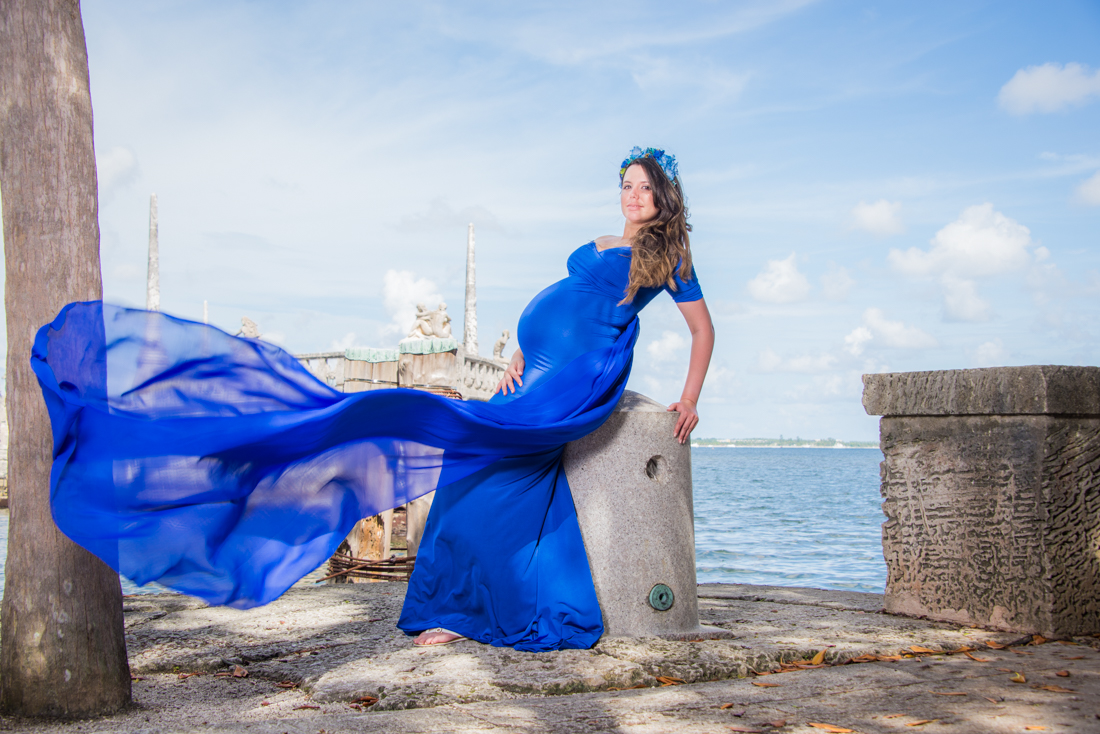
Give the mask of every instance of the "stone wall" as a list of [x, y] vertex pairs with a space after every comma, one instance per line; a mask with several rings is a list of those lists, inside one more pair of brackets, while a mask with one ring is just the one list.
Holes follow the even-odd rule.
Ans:
[[869, 414], [883, 416], [879, 427], [882, 447], [883, 546], [888, 572], [885, 605], [889, 612], [1054, 636], [1100, 633], [1100, 368], [1043, 366], [875, 375], [864, 375], [864, 404]]

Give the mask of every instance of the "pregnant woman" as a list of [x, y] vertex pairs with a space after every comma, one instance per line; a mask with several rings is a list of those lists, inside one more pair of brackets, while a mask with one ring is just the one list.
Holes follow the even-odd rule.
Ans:
[[95, 302], [70, 305], [37, 335], [31, 360], [51, 414], [54, 436], [51, 500], [55, 521], [67, 535], [137, 583], [155, 581], [213, 603], [245, 608], [269, 602], [329, 557], [356, 521], [437, 490], [398, 626], [426, 646], [464, 638], [531, 651], [591, 647], [603, 632], [601, 618], [561, 458], [564, 444], [594, 430], [607, 418], [624, 390], [639, 329], [637, 313], [662, 290], [670, 291], [692, 330], [691, 360], [675, 429], [683, 442], [699, 420], [695, 408], [713, 346], [713, 328], [691, 264], [686, 211], [674, 159], [660, 150], [635, 148], [621, 168], [623, 237], [601, 237], [571, 254], [568, 277], [539, 294], [520, 317], [518, 349], [494, 398], [486, 403], [453, 401], [410, 389], [341, 394], [316, 381], [286, 352], [258, 340], [238, 339], [201, 324]]

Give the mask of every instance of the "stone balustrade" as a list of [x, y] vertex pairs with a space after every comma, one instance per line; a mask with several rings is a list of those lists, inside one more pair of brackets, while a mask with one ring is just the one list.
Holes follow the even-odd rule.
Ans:
[[466, 399], [487, 400], [493, 395], [496, 387], [504, 375], [505, 365], [490, 359], [468, 354], [460, 349], [458, 353], [459, 358], [456, 364], [455, 386], [463, 395]]
[[403, 384], [426, 384], [453, 387], [467, 400], [489, 400], [504, 373], [505, 365], [491, 359], [465, 353], [461, 344], [457, 348], [437, 353], [399, 353], [398, 349], [351, 348], [345, 351], [324, 352], [296, 355], [297, 359], [316, 377], [337, 390], [349, 392], [396, 387], [399, 380]]
[[1100, 367], [1033, 366], [966, 370], [864, 375], [863, 405], [870, 415], [880, 415], [882, 497], [884, 502], [883, 548], [888, 571], [885, 605], [888, 612], [1054, 637], [1100, 633]]

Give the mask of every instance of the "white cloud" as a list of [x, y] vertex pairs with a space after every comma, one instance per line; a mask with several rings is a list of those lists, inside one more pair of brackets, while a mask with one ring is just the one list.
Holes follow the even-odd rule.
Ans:
[[502, 229], [495, 215], [483, 206], [468, 206], [457, 210], [442, 198], [436, 198], [429, 203], [425, 210], [402, 217], [397, 230], [401, 232], [416, 232], [463, 228], [474, 222], [476, 230], [489, 231], [501, 231]]
[[774, 351], [769, 348], [765, 348], [760, 354], [758, 358], [758, 369], [763, 372], [769, 373], [779, 371], [783, 363], [782, 358]]
[[424, 278], [417, 278], [412, 271], [387, 270], [383, 280], [383, 305], [393, 322], [382, 329], [383, 336], [397, 335], [399, 339], [405, 337], [415, 324], [416, 304], [424, 304], [430, 309], [435, 309], [443, 300], [434, 282]]
[[845, 300], [855, 281], [849, 274], [846, 268], [837, 265], [830, 261], [827, 271], [821, 277], [821, 281], [823, 293], [827, 299], [837, 301]]
[[1091, 206], [1100, 206], [1100, 170], [1092, 176], [1081, 183], [1077, 189], [1077, 198], [1082, 202]]
[[905, 251], [891, 249], [887, 259], [897, 271], [910, 276], [934, 276], [939, 279], [944, 297], [945, 314], [950, 319], [964, 321], [979, 321], [989, 319], [990, 305], [978, 295], [975, 279], [1021, 270], [1050, 254], [1045, 248], [1034, 248], [1029, 229], [994, 209], [991, 203], [968, 207], [957, 219], [940, 230], [931, 241], [930, 249], [911, 248]]
[[1028, 248], [1032, 245], [1029, 229], [994, 209], [991, 203], [969, 207], [961, 213], [960, 217], [940, 230], [931, 241], [932, 247], [927, 251], [912, 247], [904, 252], [892, 248], [888, 257], [892, 265], [903, 274], [921, 276], [951, 273], [960, 277], [976, 277], [993, 275], [1023, 268], [1032, 261]]
[[1100, 70], [1090, 73], [1089, 67], [1076, 63], [1067, 63], [1064, 67], [1056, 63], [1047, 63], [1019, 70], [1001, 89], [998, 98], [1001, 107], [1012, 114], [1021, 115], [1037, 112], [1046, 113], [1057, 112], [1071, 105], [1084, 104], [1091, 97], [1100, 95]]
[[650, 343], [647, 347], [647, 351], [651, 359], [658, 362], [675, 360], [687, 354], [688, 343], [681, 334], [671, 331], [663, 331], [661, 338]]
[[864, 230], [879, 236], [887, 236], [901, 233], [904, 228], [899, 216], [901, 202], [890, 202], [884, 199], [870, 204], [862, 201], [854, 207], [851, 213], [851, 228]]
[[713, 67], [701, 66], [697, 63], [686, 65], [678, 64], [667, 58], [649, 57], [634, 67], [631, 73], [634, 81], [643, 92], [654, 93], [669, 92], [673, 90], [682, 95], [685, 87], [694, 87], [705, 90], [711, 102], [736, 99], [742, 92], [751, 76], [749, 73], [740, 73]]
[[796, 254], [792, 253], [789, 257], [783, 260], [769, 260], [764, 270], [748, 283], [749, 292], [756, 300], [771, 303], [790, 303], [807, 299], [810, 291], [810, 284], [804, 275], [797, 270]]
[[881, 309], [869, 308], [864, 313], [862, 326], [858, 327], [845, 337], [846, 349], [856, 357], [863, 353], [864, 345], [874, 340], [880, 340], [885, 346], [904, 349], [923, 349], [938, 346], [935, 338], [917, 327], [905, 325], [902, 321], [892, 321], [887, 319]]
[[348, 332], [341, 340], [333, 340], [331, 344], [331, 351], [344, 351], [355, 345], [356, 335], [354, 332]]
[[947, 317], [953, 320], [972, 322], [989, 320], [990, 314], [990, 304], [977, 294], [977, 283], [973, 280], [960, 278], [949, 273], [942, 276], [941, 283], [944, 295], [944, 304]]
[[984, 367], [999, 366], [1004, 364], [1008, 356], [1008, 354], [1000, 338], [983, 343], [974, 350], [973, 361], [977, 367]]
[[96, 156], [96, 162], [99, 196], [105, 202], [113, 196], [114, 192], [135, 181], [139, 174], [139, 167], [135, 156], [130, 150], [120, 147], [115, 147], [105, 153]]
[[758, 357], [758, 370], [765, 373], [780, 372], [809, 373], [818, 373], [827, 371], [833, 367], [838, 361], [836, 357], [827, 353], [823, 353], [816, 355], [801, 355], [785, 359], [769, 348], [765, 348]]
[[873, 339], [873, 335], [869, 328], [865, 326], [859, 326], [849, 334], [845, 336], [845, 349], [854, 356], [859, 356], [863, 353], [865, 344]]

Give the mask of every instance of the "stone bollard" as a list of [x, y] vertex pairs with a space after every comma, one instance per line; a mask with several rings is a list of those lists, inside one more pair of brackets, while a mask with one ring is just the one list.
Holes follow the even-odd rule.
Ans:
[[675, 639], [733, 636], [728, 631], [699, 625], [698, 616], [690, 447], [672, 437], [678, 414], [666, 412], [666, 407], [638, 393], [626, 391], [612, 416], [595, 432], [565, 446], [564, 466], [574, 500], [607, 636], [656, 636]]
[[870, 415], [880, 415], [883, 511], [883, 547], [887, 565], [886, 611], [1054, 637], [1100, 633], [1100, 367], [1029, 366], [1023, 367], [864, 375], [863, 405]]

